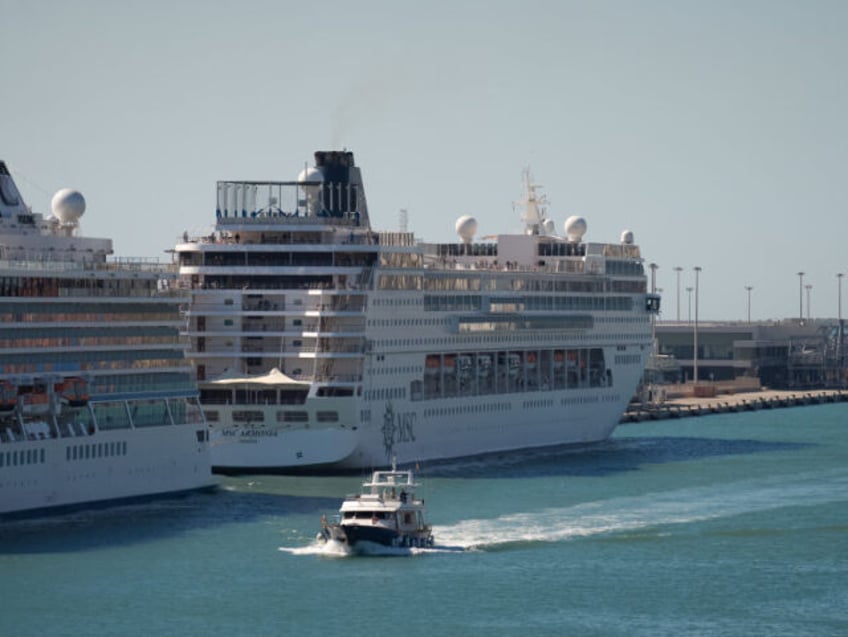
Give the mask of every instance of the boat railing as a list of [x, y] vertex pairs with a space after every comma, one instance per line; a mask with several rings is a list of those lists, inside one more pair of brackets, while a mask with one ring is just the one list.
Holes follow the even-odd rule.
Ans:
[[316, 225], [354, 227], [367, 224], [367, 215], [360, 213], [366, 209], [363, 186], [353, 183], [306, 182], [238, 181], [218, 181], [217, 186], [216, 218], [219, 227], [232, 226], [279, 224], [290, 225]]
[[[338, 383], [348, 385], [352, 383], [362, 383], [362, 374], [323, 374], [319, 372], [311, 380], [329, 384]], [[298, 377], [298, 380], [306, 380], [304, 379]]]
[[157, 274], [176, 274], [178, 269], [175, 265], [158, 261], [154, 259], [138, 258], [130, 258], [110, 259], [106, 261], [88, 260], [53, 260], [33, 258], [24, 260], [4, 259], [0, 260], [0, 270], [26, 270], [30, 272], [70, 272], [74, 271], [99, 272], [133, 271]]

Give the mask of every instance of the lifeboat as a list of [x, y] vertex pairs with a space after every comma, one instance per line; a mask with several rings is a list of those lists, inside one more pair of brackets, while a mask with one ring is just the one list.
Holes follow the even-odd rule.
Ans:
[[7, 412], [12, 410], [16, 407], [18, 394], [17, 387], [9, 381], [4, 380], [0, 382], [0, 412]]
[[51, 396], [47, 385], [42, 382], [36, 382], [32, 386], [26, 387], [20, 392], [23, 413], [27, 415], [41, 415], [48, 414], [52, 411]]
[[427, 373], [436, 373], [440, 371], [441, 365], [440, 355], [428, 355], [425, 360], [425, 369]]
[[78, 377], [71, 377], [66, 379], [59, 385], [58, 390], [62, 400], [66, 404], [72, 407], [81, 407], [86, 405], [89, 400], [89, 393], [88, 384], [85, 379]]

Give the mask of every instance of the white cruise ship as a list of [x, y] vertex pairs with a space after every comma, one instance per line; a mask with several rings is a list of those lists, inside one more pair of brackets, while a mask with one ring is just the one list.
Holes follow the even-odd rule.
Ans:
[[647, 292], [643, 263], [631, 232], [625, 230], [619, 243], [584, 243], [585, 219], [573, 216], [566, 223], [566, 237], [559, 237], [528, 174], [523, 233], [475, 238], [478, 223], [469, 216], [457, 220], [458, 242], [437, 245], [420, 241], [409, 232], [378, 232], [371, 228], [361, 175], [350, 151], [316, 152], [314, 165], [290, 182], [224, 181], [217, 184], [216, 227], [208, 236], [184, 237], [176, 247], [181, 281], [191, 292], [186, 328], [211, 437], [212, 466], [220, 472], [317, 471], [369, 468], [414, 461], [460, 457], [489, 452], [604, 440], [611, 434], [637, 385], [651, 349], [651, 321], [660, 299]]
[[0, 162], [0, 517], [36, 513], [61, 508], [171, 494], [212, 487], [208, 434], [198, 399], [197, 386], [180, 337], [182, 297], [165, 289], [177, 276], [173, 268], [137, 261], [112, 260], [112, 240], [80, 237], [79, 222], [86, 204], [78, 191], [62, 190], [53, 197], [53, 216], [34, 214], [25, 204], [5, 163]]

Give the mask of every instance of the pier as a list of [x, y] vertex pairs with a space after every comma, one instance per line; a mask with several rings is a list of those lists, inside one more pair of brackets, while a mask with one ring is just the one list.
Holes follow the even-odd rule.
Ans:
[[682, 397], [655, 404], [632, 403], [622, 416], [620, 423], [627, 423], [674, 418], [691, 417], [733, 412], [755, 411], [763, 409], [776, 409], [808, 405], [842, 402], [848, 402], [848, 390], [814, 390], [801, 392], [791, 391], [766, 390], [760, 392], [743, 394], [721, 395], [710, 397]]

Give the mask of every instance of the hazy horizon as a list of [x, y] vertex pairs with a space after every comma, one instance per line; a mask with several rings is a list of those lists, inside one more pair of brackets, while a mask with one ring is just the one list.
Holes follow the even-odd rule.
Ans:
[[397, 229], [400, 209], [408, 210], [408, 228], [426, 241], [454, 240], [454, 219], [465, 213], [477, 217], [480, 236], [520, 230], [520, 220], [511, 203], [522, 198], [522, 169], [529, 165], [550, 201], [549, 212], [560, 230], [566, 217], [581, 213], [588, 221], [587, 241], [617, 242], [622, 230], [631, 229], [647, 263], [658, 263], [657, 286], [663, 289], [663, 320], [676, 319], [676, 265], [681, 272], [681, 320], [687, 320], [687, 286], [694, 286], [693, 266], [700, 266], [699, 319], [745, 320], [750, 285], [752, 320], [792, 318], [799, 314], [799, 270], [810, 285], [811, 317], [837, 317], [837, 272], [848, 272], [843, 243], [848, 233], [844, 168], [848, 163], [847, 4], [842, 2], [637, 2], [343, 3], [217, 2], [60, 2], [1, 0], [0, 53], [6, 60], [0, 157], [7, 162], [29, 206], [48, 214], [51, 194], [63, 186], [80, 189], [87, 199], [83, 233], [113, 238], [116, 255], [165, 258], [183, 232], [202, 233], [213, 225], [217, 179], [293, 179], [317, 149], [352, 149], [362, 170], [373, 225], [379, 229]]

